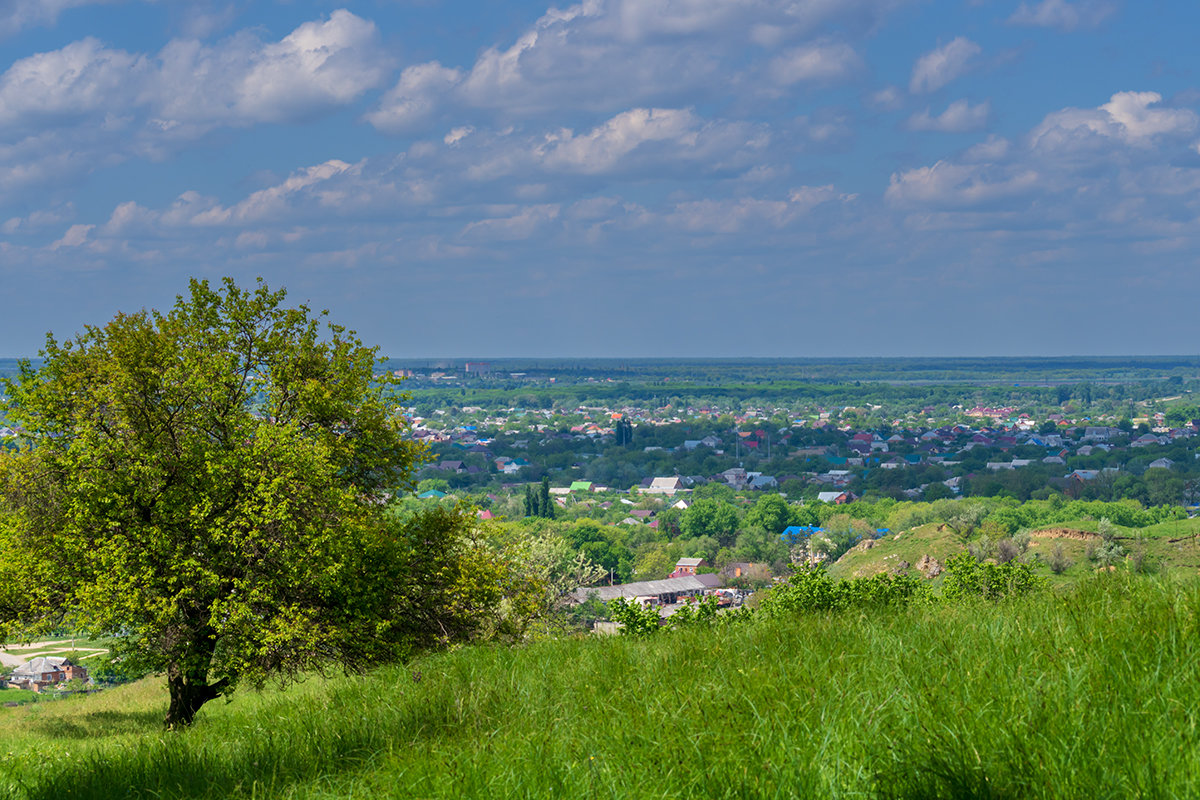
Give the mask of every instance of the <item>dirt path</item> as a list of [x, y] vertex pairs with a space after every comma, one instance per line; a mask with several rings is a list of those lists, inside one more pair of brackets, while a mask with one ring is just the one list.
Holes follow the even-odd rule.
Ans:
[[[67, 651], [72, 649], [70, 642], [54, 641], [4, 646], [0, 651], [0, 665], [7, 667], [15, 667], [24, 664], [37, 654], [41, 654], [47, 650], [56, 650]], [[74, 648], [81, 656], [86, 657], [107, 653], [108, 648]]]

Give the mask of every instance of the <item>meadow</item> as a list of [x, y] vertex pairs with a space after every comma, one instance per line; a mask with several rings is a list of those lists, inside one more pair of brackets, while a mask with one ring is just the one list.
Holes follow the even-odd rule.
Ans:
[[461, 797], [762, 798], [775, 797], [932, 798], [1185, 797], [1200, 791], [1200, 586], [1170, 578], [1133, 575], [1122, 570], [1007, 603], [941, 603], [891, 611], [812, 614], [666, 632], [649, 638], [592, 637], [551, 640], [519, 648], [465, 647], [354, 677], [313, 678], [286, 691], [240, 691], [227, 702], [210, 702], [184, 734], [165, 734], [160, 727], [166, 697], [160, 680], [147, 680], [93, 696], [0, 711], [0, 796], [16, 798], [256, 798]]

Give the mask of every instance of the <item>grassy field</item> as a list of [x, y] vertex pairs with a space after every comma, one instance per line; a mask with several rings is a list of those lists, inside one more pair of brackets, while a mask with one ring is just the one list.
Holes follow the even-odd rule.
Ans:
[[[967, 548], [967, 544], [947, 527], [933, 523], [875, 539], [868, 549], [861, 545], [851, 549], [830, 567], [830, 573], [839, 578], [861, 577], [899, 569], [904, 562], [910, 565], [910, 574], [917, 574], [915, 567], [925, 554], [943, 563], [948, 557]], [[1060, 523], [1030, 531], [1028, 556], [1040, 556], [1034, 563], [1038, 573], [1058, 585], [1067, 585], [1094, 573], [1100, 566], [1087, 556], [1100, 542], [1098, 520], [1086, 519]], [[1116, 527], [1118, 542], [1129, 554], [1141, 548], [1150, 567], [1181, 578], [1200, 577], [1200, 519], [1170, 521], [1143, 528]], [[1061, 547], [1072, 565], [1060, 575], [1053, 574], [1047, 563], [1050, 555], [1056, 545]]]
[[622, 637], [551, 641], [520, 649], [466, 648], [357, 678], [315, 679], [286, 691], [244, 692], [204, 707], [190, 732], [166, 736], [159, 727], [166, 700], [160, 682], [149, 680], [99, 695], [0, 711], [0, 796], [19, 798], [203, 797], [634, 798], [1069, 798], [1186, 797], [1200, 794], [1200, 586], [1116, 573], [1089, 577], [1065, 593], [1050, 591], [1016, 605], [939, 605], [883, 614], [842, 613], [669, 633], [643, 641]]

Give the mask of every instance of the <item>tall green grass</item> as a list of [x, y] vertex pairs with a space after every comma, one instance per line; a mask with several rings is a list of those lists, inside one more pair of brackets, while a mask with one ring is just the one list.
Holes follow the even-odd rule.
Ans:
[[1011, 604], [954, 604], [875, 613], [847, 612], [671, 632], [645, 639], [623, 637], [552, 641], [521, 649], [464, 648], [363, 677], [311, 681], [287, 692], [241, 693], [228, 703], [211, 702], [184, 735], [166, 735], [157, 728], [163, 698], [157, 689], [130, 688], [136, 709], [127, 717], [84, 701], [49, 705], [58, 716], [0, 719], [0, 752], [16, 747], [12, 756], [0, 756], [0, 795], [23, 798], [218, 797], [794, 798], [1067, 798], [1186, 797], [1200, 795], [1200, 588], [1115, 573], [1085, 581], [1065, 596], [1049, 592]]

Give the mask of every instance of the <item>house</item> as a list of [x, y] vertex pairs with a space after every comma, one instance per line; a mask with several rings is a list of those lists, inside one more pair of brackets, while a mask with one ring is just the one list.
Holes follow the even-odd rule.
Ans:
[[839, 505], [851, 502], [857, 498], [852, 492], [846, 491], [837, 492], [837, 491], [818, 492], [818, 501], [827, 503], [831, 503]]
[[573, 481], [568, 488], [569, 492], [592, 492], [592, 482], [588, 481]]
[[1168, 458], [1164, 457], [1151, 462], [1148, 466], [1148, 468], [1154, 468], [1169, 469], [1173, 466], [1175, 462]]
[[670, 477], [656, 477], [652, 479], [649, 485], [643, 488], [643, 491], [650, 494], [663, 494], [671, 496], [684, 488], [682, 480], [677, 476]]
[[76, 664], [68, 659], [55, 657], [38, 657], [14, 669], [9, 681], [14, 685], [37, 692], [47, 687], [77, 679], [87, 682], [89, 678], [86, 667]]
[[764, 490], [778, 488], [778, 482], [775, 477], [761, 474], [754, 474], [749, 483], [750, 488], [757, 490]]
[[706, 594], [723, 585], [721, 577], [716, 574], [702, 574], [610, 586], [588, 587], [581, 587], [573, 591], [568, 597], [569, 602], [578, 603], [586, 602], [593, 595], [603, 602], [608, 602], [619, 597], [630, 599], [653, 597], [660, 605], [673, 603], [684, 597]]
[[749, 480], [746, 469], [735, 467], [720, 473], [720, 477], [725, 483], [734, 488], [743, 488]]
[[699, 568], [708, 566], [706, 561], [702, 558], [682, 558], [677, 561], [675, 569], [669, 577], [676, 578], [696, 575]]

